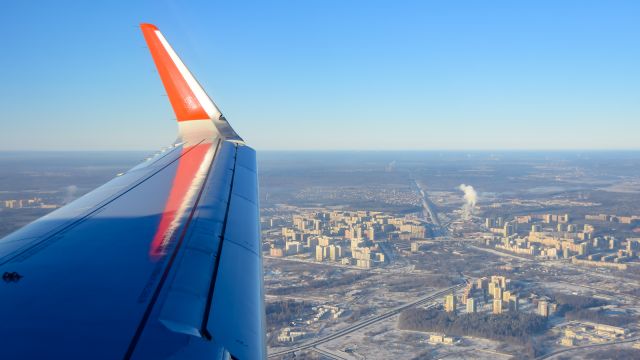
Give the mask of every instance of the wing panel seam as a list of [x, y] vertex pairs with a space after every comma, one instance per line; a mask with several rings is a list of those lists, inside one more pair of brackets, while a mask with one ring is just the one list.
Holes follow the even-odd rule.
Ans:
[[130, 359], [132, 356], [135, 350], [139, 340], [145, 328], [154, 306], [158, 299], [161, 291], [183, 242], [189, 226], [198, 207], [200, 200], [213, 167], [212, 165], [217, 157], [221, 142], [221, 141], [219, 138], [214, 155], [211, 163], [208, 168], [206, 176], [200, 188], [195, 202], [184, 225], [179, 238], [175, 247], [152, 296], [126, 352], [123, 359]]
[[208, 329], [208, 321], [211, 311], [216, 280], [218, 272], [220, 261], [222, 254], [223, 244], [225, 240], [225, 234], [227, 226], [230, 207], [232, 197], [235, 178], [238, 151], [236, 145], [236, 150], [234, 154], [233, 170], [232, 171], [231, 182], [226, 206], [224, 219], [220, 235], [220, 240], [218, 245], [217, 254], [212, 275], [204, 313], [201, 332], [206, 339], [211, 340], [212, 336]]

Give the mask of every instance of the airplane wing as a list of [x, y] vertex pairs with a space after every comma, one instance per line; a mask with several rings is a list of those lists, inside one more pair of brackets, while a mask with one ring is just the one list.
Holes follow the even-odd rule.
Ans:
[[142, 31], [178, 121], [179, 135], [177, 142], [146, 161], [84, 196], [0, 240], [0, 359], [262, 359], [266, 357], [261, 250], [255, 151], [243, 142], [155, 26], [142, 23]]

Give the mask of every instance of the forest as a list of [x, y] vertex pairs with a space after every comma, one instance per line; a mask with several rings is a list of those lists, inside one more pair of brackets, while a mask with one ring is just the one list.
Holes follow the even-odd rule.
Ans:
[[434, 309], [411, 308], [401, 313], [398, 324], [400, 329], [431, 332], [437, 332], [455, 336], [470, 336], [486, 338], [523, 346], [523, 350], [519, 355], [523, 358], [533, 358], [540, 354], [540, 350], [532, 336], [544, 332], [547, 328], [547, 319], [541, 316], [529, 313], [515, 312], [499, 314], [483, 313], [462, 314], [458, 315]]
[[465, 336], [473, 336], [522, 344], [526, 344], [530, 336], [544, 331], [547, 327], [546, 318], [533, 314], [519, 312], [498, 314], [482, 313], [463, 314], [457, 315], [434, 309], [425, 309], [415, 308], [404, 311], [400, 316], [399, 323], [400, 328], [408, 330], [439, 332], [449, 335]]

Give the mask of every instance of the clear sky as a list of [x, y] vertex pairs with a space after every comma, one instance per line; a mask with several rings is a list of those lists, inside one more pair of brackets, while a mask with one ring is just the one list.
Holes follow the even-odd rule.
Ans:
[[240, 134], [258, 150], [273, 149], [636, 149], [640, 148], [640, 1], [539, 0], [525, 1], [395, 1], [356, 0], [252, 1], [37, 1], [0, 1], [0, 150], [120, 150], [155, 149], [174, 141], [176, 130], [174, 117], [137, 25], [148, 21], [157, 25]]

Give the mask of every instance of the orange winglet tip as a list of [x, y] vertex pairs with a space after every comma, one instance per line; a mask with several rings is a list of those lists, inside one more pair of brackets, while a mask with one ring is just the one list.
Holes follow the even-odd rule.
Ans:
[[213, 110], [206, 111], [205, 106], [212, 109], [213, 105], [208, 97], [161, 33], [155, 25], [147, 23], [140, 24], [142, 32], [160, 76], [178, 121], [182, 121], [211, 119]]
[[154, 25], [150, 23], [142, 23], [141, 22], [140, 27], [144, 29], [145, 28], [149, 28], [153, 30], [158, 30], [157, 26]]

